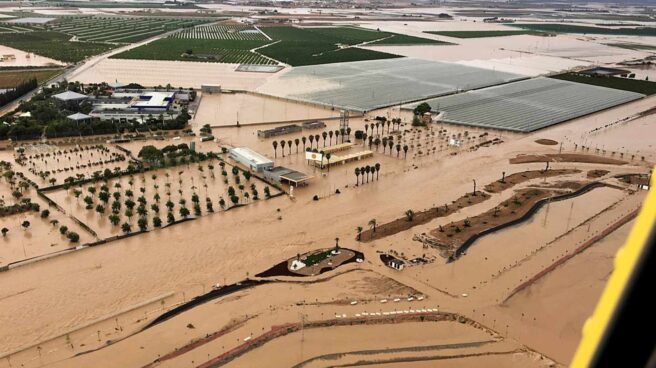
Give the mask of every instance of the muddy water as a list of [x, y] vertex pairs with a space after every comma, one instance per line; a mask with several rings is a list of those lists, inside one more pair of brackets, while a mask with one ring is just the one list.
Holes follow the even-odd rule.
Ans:
[[454, 294], [468, 293], [472, 287], [480, 287], [496, 273], [500, 268], [509, 267], [519, 260], [527, 256], [540, 247], [552, 241], [559, 235], [577, 226], [584, 221], [617, 201], [625, 195], [624, 191], [608, 188], [598, 188], [572, 200], [551, 203], [540, 210], [527, 222], [487, 236], [482, 238], [471, 246], [465, 255], [455, 262], [448, 264], [438, 262], [422, 270], [421, 277], [430, 283], [436, 283], [442, 289]]
[[[238, 121], [240, 125], [261, 123], [282, 122], [288, 121], [320, 119], [339, 117], [339, 111], [303, 104], [296, 103], [242, 93], [234, 94], [227, 94], [203, 94], [200, 106], [194, 118], [194, 123], [200, 126], [208, 123], [213, 126], [236, 125]], [[268, 127], [260, 127], [261, 130]]]

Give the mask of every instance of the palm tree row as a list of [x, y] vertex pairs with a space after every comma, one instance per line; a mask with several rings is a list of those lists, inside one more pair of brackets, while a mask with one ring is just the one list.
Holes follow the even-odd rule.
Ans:
[[379, 116], [375, 118], [376, 122], [374, 123], [364, 125], [365, 133], [367, 135], [370, 127], [372, 136], [374, 132], [374, 127], [376, 130], [376, 135], [380, 134], [379, 133], [379, 127], [382, 127], [383, 134], [385, 131], [385, 126], [387, 126], [387, 134], [391, 133], [390, 132], [390, 126], [391, 124], [394, 130], [398, 130], [402, 124], [401, 118], [395, 118], [388, 120], [387, 118]]
[[[366, 183], [368, 183], [370, 178], [370, 173], [373, 181], [375, 173], [375, 179], [378, 180], [381, 167], [380, 163], [377, 163], [373, 165], [367, 165], [362, 167], [358, 167], [353, 170], [356, 176], [356, 186], [360, 185], [365, 183], [365, 176], [366, 178]], [[362, 176], [362, 180], [360, 183], [359, 177]]]
[[319, 149], [321, 139], [323, 139], [323, 147], [326, 147], [326, 141], [329, 140], [329, 146], [333, 146], [333, 137], [335, 137], [335, 144], [338, 144], [341, 135], [341, 143], [344, 143], [345, 137], [347, 141], [350, 140], [351, 129], [349, 126], [348, 128], [331, 131], [325, 131], [320, 134], [304, 136], [300, 138], [278, 141], [274, 140], [272, 144], [274, 151], [274, 157], [277, 158], [277, 150], [280, 145], [283, 158], [285, 155], [285, 147], [288, 147], [288, 154], [291, 155], [292, 151], [292, 145], [295, 145], [295, 153], [299, 154], [299, 145], [302, 145], [304, 153], [308, 144], [310, 149], [314, 148], [314, 144], [316, 141], [316, 148]]

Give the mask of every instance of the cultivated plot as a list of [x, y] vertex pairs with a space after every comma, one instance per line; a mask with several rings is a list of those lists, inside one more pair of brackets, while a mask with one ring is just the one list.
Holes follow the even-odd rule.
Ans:
[[62, 18], [50, 26], [54, 30], [74, 36], [81, 41], [103, 42], [114, 43], [129, 43], [136, 42], [163, 33], [177, 29], [187, 27], [191, 27], [203, 23], [203, 20], [193, 19], [186, 19], [146, 17], [119, 17], [93, 16], [91, 17], [68, 17]]

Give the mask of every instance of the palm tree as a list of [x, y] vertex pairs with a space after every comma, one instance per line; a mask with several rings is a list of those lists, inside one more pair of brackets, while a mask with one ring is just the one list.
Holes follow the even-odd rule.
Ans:
[[355, 168], [356, 182], [356, 186], [360, 185], [359, 184], [360, 168], [355, 167], [357, 168]]
[[[352, 129], [349, 127], [347, 127], [346, 130], [347, 140], [350, 140], [350, 136]], [[342, 137], [343, 139], [343, 135], [342, 133]]]
[[365, 124], [364, 127], [365, 130], [365, 134], [369, 134], [368, 133], [369, 124]]
[[368, 223], [368, 225], [373, 229], [371, 230], [375, 233], [376, 232], [376, 228], [377, 224], [376, 219], [371, 219]]
[[404, 155], [404, 159], [407, 158], [407, 154], [409, 147], [406, 145], [403, 146]]
[[330, 163], [331, 153], [327, 153], [325, 156], [327, 161], [327, 166], [328, 170], [327, 170], [329, 173], [330, 169]]
[[280, 143], [283, 156], [284, 157], [285, 157], [284, 154], [284, 150], [286, 143], [286, 141], [285, 140], [281, 140]]
[[313, 147], [314, 137], [313, 135], [309, 135], [308, 137], [310, 144], [311, 149]]
[[288, 140], [287, 143], [288, 143], [289, 155], [291, 155], [292, 143], [293, 143], [292, 140]]
[[396, 147], [397, 154], [397, 158], [399, 157], [401, 149], [401, 145], [399, 144], [397, 144]]
[[274, 150], [274, 158], [277, 158], [277, 152], [278, 142], [274, 140], [272, 143]]
[[322, 132], [323, 143], [323, 147], [326, 147], [326, 140], [328, 136], [328, 133], [324, 131], [325, 132]]
[[298, 154], [298, 146], [299, 148], [300, 141], [297, 137], [294, 141], [296, 148], [296, 154]]
[[302, 136], [301, 139], [301, 141], [303, 145], [303, 151], [307, 150], [306, 149], [306, 142], [307, 138], [304, 136]]
[[361, 240], [361, 236], [363, 229], [361, 226], [359, 226], [356, 228], [357, 236], [357, 240], [359, 241]]
[[318, 134], [314, 135], [314, 140], [315, 140], [317, 144], [317, 149], [319, 146], [319, 142], [320, 136], [321, 135]]
[[392, 153], [392, 149], [394, 145], [394, 143], [392, 139], [391, 138], [388, 142], [388, 146], [390, 150], [390, 156]]
[[372, 172], [371, 167], [370, 165], [366, 165], [365, 168], [365, 170], [367, 174], [367, 184], [369, 181], [369, 174]]
[[387, 146], [388, 139], [386, 138], [388, 137], [384, 137], [382, 140], [382, 144], [384, 151], [383, 153], [385, 154]]
[[378, 181], [379, 172], [381, 167], [380, 163], [376, 163], [374, 166], [374, 167], [376, 174], [376, 178]]
[[332, 146], [332, 140], [334, 133], [333, 131], [329, 131], [328, 134], [328, 135], [330, 139], [330, 144], [328, 145]]

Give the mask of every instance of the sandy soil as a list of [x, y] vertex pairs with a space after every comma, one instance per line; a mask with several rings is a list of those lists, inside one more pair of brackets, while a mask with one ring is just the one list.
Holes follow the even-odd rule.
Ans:
[[15, 67], [24, 66], [28, 67], [43, 66], [60, 66], [64, 64], [56, 60], [35, 54], [27, 52], [6, 46], [0, 44], [0, 54], [5, 55], [9, 55], [13, 54], [15, 56], [15, 60], [8, 60], [0, 61], [0, 67]]

